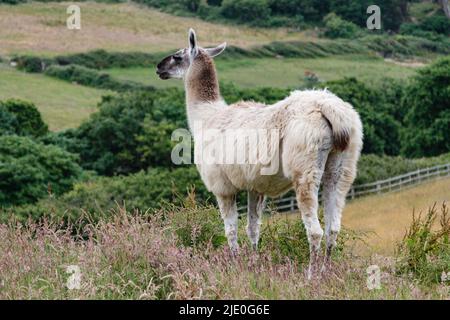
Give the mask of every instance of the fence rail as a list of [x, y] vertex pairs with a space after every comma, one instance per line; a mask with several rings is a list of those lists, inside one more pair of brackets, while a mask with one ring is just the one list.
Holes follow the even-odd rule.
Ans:
[[[376, 194], [393, 191], [397, 191], [435, 178], [441, 177], [450, 176], [450, 163], [438, 165], [432, 167], [420, 169], [411, 172], [386, 179], [364, 184], [352, 186], [347, 195], [347, 199], [355, 199], [355, 198], [371, 194]], [[294, 212], [298, 210], [297, 204], [295, 196], [286, 196], [269, 201], [267, 208], [281, 212]], [[246, 205], [238, 209], [239, 213], [244, 213], [246, 210]], [[321, 193], [319, 193], [319, 201], [321, 201]]]

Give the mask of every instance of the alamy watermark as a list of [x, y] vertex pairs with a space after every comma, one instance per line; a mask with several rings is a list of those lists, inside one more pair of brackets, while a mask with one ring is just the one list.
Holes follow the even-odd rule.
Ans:
[[70, 30], [80, 30], [81, 28], [81, 8], [77, 5], [71, 5], [67, 7], [66, 12], [69, 16], [66, 21], [67, 28]]
[[370, 265], [366, 270], [367, 275], [366, 284], [368, 289], [371, 290], [377, 289], [381, 289], [381, 271], [379, 266], [377, 265]]
[[372, 30], [377, 29], [377, 30], [381, 29], [381, 10], [379, 6], [375, 5], [371, 5], [367, 8], [366, 13], [371, 14], [366, 21], [366, 23], [367, 29]]
[[258, 166], [261, 175], [273, 175], [277, 173], [279, 169], [279, 165], [280, 153], [279, 155], [280, 134], [278, 129], [228, 129], [204, 128], [202, 121], [196, 121], [193, 126], [193, 131], [195, 136], [194, 159], [192, 159], [192, 137], [189, 131], [185, 129], [177, 129], [172, 134], [172, 141], [178, 142], [172, 150], [171, 159], [174, 164], [189, 164], [212, 165], [216, 164], [221, 165], [253, 165]]
[[68, 265], [66, 269], [66, 273], [70, 274], [70, 275], [66, 282], [66, 287], [70, 290], [74, 290], [74, 289], [78, 290], [81, 289], [81, 271], [79, 266], [75, 265]]

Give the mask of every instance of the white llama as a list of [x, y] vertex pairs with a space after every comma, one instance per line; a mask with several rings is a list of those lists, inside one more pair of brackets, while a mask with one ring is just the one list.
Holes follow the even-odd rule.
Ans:
[[[256, 249], [259, 238], [259, 232], [265, 196], [276, 197], [294, 188], [303, 222], [306, 229], [310, 248], [310, 262], [308, 275], [311, 276], [318, 264], [319, 249], [323, 233], [318, 217], [318, 192], [321, 181], [323, 181], [323, 189], [326, 247], [326, 254], [323, 267], [327, 266], [341, 226], [341, 216], [346, 196], [356, 175], [356, 167], [362, 145], [362, 126], [359, 116], [352, 106], [326, 90], [293, 91], [287, 98], [273, 105], [267, 106], [252, 102], [241, 102], [231, 105], [225, 103], [220, 94], [215, 66], [212, 58], [220, 54], [226, 48], [226, 42], [214, 48], [203, 48], [198, 46], [194, 30], [189, 29], [189, 47], [178, 51], [162, 60], [157, 66], [157, 73], [161, 79], [177, 78], [184, 80], [185, 87], [188, 122], [196, 144], [207, 143], [200, 140], [202, 129], [214, 129], [219, 132], [236, 129], [250, 129], [277, 130], [279, 134], [275, 146], [280, 151], [271, 153], [272, 159], [279, 163], [278, 170], [273, 174], [262, 174], [261, 170], [267, 165], [260, 162], [249, 164], [236, 163], [230, 164], [218, 163], [196, 164], [206, 186], [216, 197], [225, 226], [225, 232], [230, 248], [234, 251], [238, 250], [237, 234], [238, 218], [236, 203], [236, 195], [239, 190], [248, 190], [248, 216], [247, 233], [251, 243]], [[271, 149], [267, 141], [259, 141], [250, 147]], [[200, 121], [203, 127], [199, 129], [195, 124]]]

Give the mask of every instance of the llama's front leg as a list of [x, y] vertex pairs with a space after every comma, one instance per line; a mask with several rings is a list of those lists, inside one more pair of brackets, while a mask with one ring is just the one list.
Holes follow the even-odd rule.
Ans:
[[235, 194], [230, 196], [217, 196], [217, 199], [221, 215], [224, 222], [225, 232], [226, 238], [227, 236], [228, 243], [232, 252], [237, 253], [239, 249], [239, 246], [237, 241], [238, 227], [238, 213], [236, 203], [236, 198]]
[[253, 248], [255, 250], [257, 249], [260, 233], [261, 219], [265, 204], [265, 199], [264, 195], [253, 191], [248, 191], [248, 212], [247, 233], [248, 237]]

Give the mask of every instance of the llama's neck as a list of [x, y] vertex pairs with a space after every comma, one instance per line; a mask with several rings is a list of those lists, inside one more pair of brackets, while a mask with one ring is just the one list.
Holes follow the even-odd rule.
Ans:
[[215, 115], [218, 109], [224, 106], [224, 103], [220, 95], [220, 91], [215, 66], [213, 61], [205, 52], [199, 52], [199, 54], [193, 62], [188, 71], [184, 79], [186, 94], [186, 99], [187, 113], [189, 125], [195, 136], [194, 126], [198, 126], [198, 122], [206, 122]]
[[185, 78], [186, 102], [188, 107], [199, 104], [210, 103], [214, 103], [221, 100], [219, 85], [215, 66], [213, 61], [205, 52], [200, 52], [193, 62], [188, 71]]

